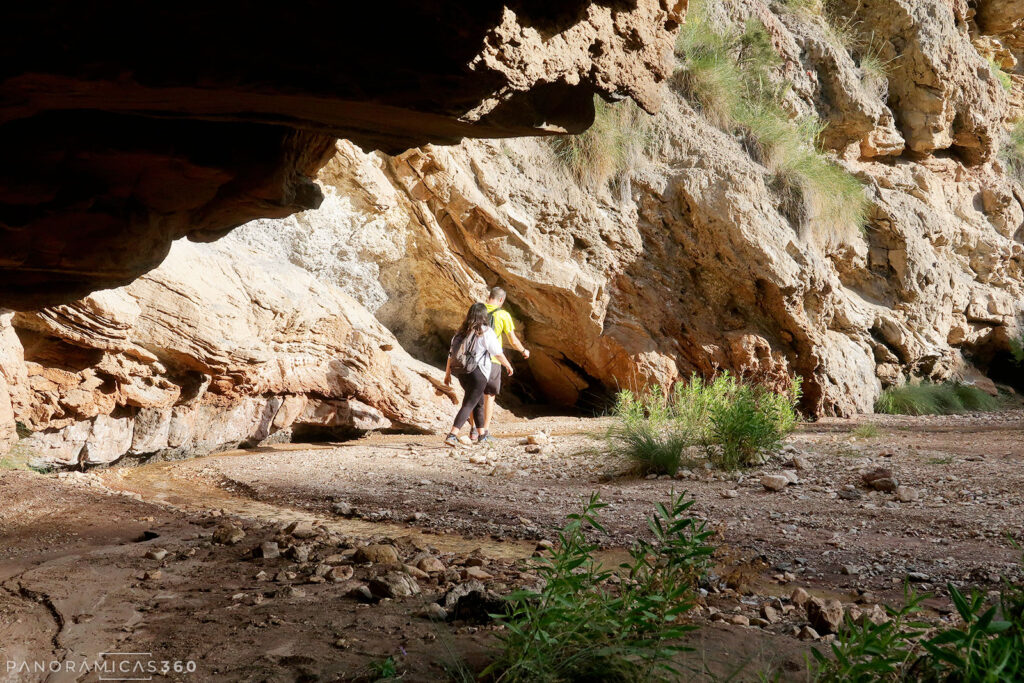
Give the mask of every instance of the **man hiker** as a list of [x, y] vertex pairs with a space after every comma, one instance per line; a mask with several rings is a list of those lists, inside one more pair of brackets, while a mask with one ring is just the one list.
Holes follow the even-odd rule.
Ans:
[[[490, 318], [490, 323], [500, 343], [507, 337], [510, 346], [521, 353], [525, 359], [529, 359], [530, 353], [517, 338], [513, 321], [508, 312], [502, 308], [506, 298], [506, 293], [503, 288], [496, 286], [490, 290], [489, 296], [485, 306]], [[476, 425], [478, 432], [478, 442], [484, 442], [490, 439], [489, 432], [489, 425], [496, 397], [500, 390], [501, 382], [501, 369], [495, 356], [492, 363], [490, 379], [484, 389], [484, 406], [483, 425]]]

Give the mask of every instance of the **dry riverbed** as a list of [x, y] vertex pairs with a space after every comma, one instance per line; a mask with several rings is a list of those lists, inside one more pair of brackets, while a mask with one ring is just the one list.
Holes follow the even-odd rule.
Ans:
[[[770, 669], [785, 679], [803, 679], [806, 649], [825, 638], [838, 609], [877, 617], [876, 603], [899, 601], [905, 581], [936, 596], [927, 602], [934, 620], [949, 619], [945, 582], [995, 591], [1000, 575], [1018, 573], [1020, 556], [1006, 536], [1021, 538], [1024, 497], [1024, 413], [932, 418], [871, 417], [856, 421], [826, 420], [805, 425], [762, 468], [738, 474], [713, 473], [698, 464], [670, 480], [625, 475], [626, 464], [602, 451], [606, 419], [547, 418], [510, 422], [493, 446], [450, 450], [433, 437], [378, 435], [343, 444], [267, 447], [173, 463], [48, 476], [19, 471], [0, 473], [0, 668], [8, 661], [80, 661], [104, 652], [151, 652], [155, 661], [194, 662], [195, 672], [169, 673], [176, 680], [372, 680], [372, 663], [392, 656], [407, 680], [438, 680], [455, 661], [479, 669], [496, 641], [494, 627], [481, 616], [493, 596], [537, 580], [524, 562], [594, 490], [610, 505], [601, 513], [610, 535], [600, 539], [610, 562], [646, 529], [645, 515], [674, 491], [686, 490], [697, 500], [693, 510], [716, 531], [716, 566], [692, 618], [703, 627], [691, 640], [697, 651], [682, 664], [720, 676], [742, 669], [741, 681]], [[857, 439], [852, 430], [865, 422], [878, 426], [878, 436]], [[40, 680], [38, 674], [0, 671], [0, 679]], [[54, 680], [98, 680], [95, 672], [57, 675]], [[863, 475], [880, 468], [888, 481], [868, 485]], [[828, 609], [808, 611], [801, 588]], [[772, 491], [772, 474], [795, 480]], [[525, 444], [527, 435], [547, 433], [546, 443]]]

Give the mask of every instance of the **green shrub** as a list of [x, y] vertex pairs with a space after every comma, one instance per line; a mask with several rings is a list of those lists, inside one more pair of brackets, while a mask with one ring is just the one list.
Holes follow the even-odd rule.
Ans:
[[710, 460], [717, 468], [730, 470], [758, 464], [757, 456], [763, 451], [778, 447], [782, 434], [772, 416], [762, 409], [752, 389], [743, 386], [731, 400], [716, 406], [711, 415], [712, 439], [708, 444], [707, 452]]
[[[708, 18], [706, 4], [692, 2], [687, 19], [677, 41], [676, 54], [682, 64], [673, 79], [681, 93], [716, 126], [728, 132], [742, 134], [753, 156], [767, 168], [773, 179], [769, 184], [779, 197], [782, 213], [799, 228], [810, 227], [812, 235], [823, 245], [832, 246], [858, 239], [866, 222], [869, 202], [860, 181], [822, 153], [817, 143], [825, 125], [815, 117], [792, 118], [781, 106], [788, 85], [774, 86], [769, 74], [781, 62], [763, 25], [759, 21], [749, 20], [742, 31], [715, 26]], [[801, 2], [808, 11], [821, 3]]]
[[814, 680], [824, 683], [880, 681], [946, 681], [990, 683], [1020, 681], [1024, 676], [1024, 586], [1006, 581], [998, 602], [987, 602], [985, 594], [977, 591], [965, 595], [951, 583], [947, 587], [962, 624], [956, 627], [942, 626], [936, 631], [929, 631], [929, 625], [912, 619], [926, 596], [917, 596], [908, 590], [904, 608], [888, 611], [892, 621], [877, 625], [865, 620], [860, 626], [847, 621], [837, 641], [831, 646], [831, 658], [817, 650], [811, 650], [818, 665]]
[[885, 390], [875, 404], [875, 411], [879, 413], [913, 415], [945, 415], [976, 411], [992, 411], [998, 409], [1000, 404], [997, 398], [993, 397], [974, 386], [954, 382], [936, 383], [924, 382], [919, 384], [908, 384], [897, 387], [891, 387]]
[[1008, 92], [1012, 91], [1013, 82], [1009, 74], [1002, 70], [1001, 66], [990, 57], [986, 59], [989, 65], [990, 70], [1004, 90]]
[[714, 466], [731, 469], [754, 464], [757, 454], [778, 444], [779, 440], [794, 429], [797, 421], [796, 406], [801, 398], [800, 380], [796, 378], [784, 392], [774, 392], [762, 387], [754, 387], [725, 372], [707, 382], [694, 374], [688, 382], [677, 382], [667, 393], [657, 384], [637, 394], [627, 390], [619, 392], [613, 412], [616, 422], [608, 433], [611, 450], [631, 460], [639, 474], [674, 474], [682, 463], [686, 450], [691, 447], [702, 446]]
[[579, 135], [553, 136], [548, 139], [557, 160], [581, 185], [594, 188], [600, 188], [617, 181], [634, 168], [648, 146], [651, 140], [649, 117], [630, 100], [610, 105], [595, 95], [595, 120], [589, 129]]
[[693, 590], [697, 580], [705, 572], [713, 549], [704, 543], [710, 536], [703, 523], [687, 514], [693, 501], [674, 495], [668, 505], [659, 504], [649, 523], [655, 541], [640, 541], [630, 549], [630, 561], [620, 565], [617, 582], [609, 581], [616, 573], [604, 567], [593, 557], [599, 546], [587, 540], [586, 532], [605, 533], [597, 517], [604, 506], [595, 493], [580, 514], [569, 515], [567, 524], [558, 532], [558, 545], [533, 564], [544, 585], [537, 591], [521, 590], [508, 595], [508, 612], [498, 620], [505, 628], [500, 656], [481, 675], [498, 683], [574, 681], [628, 681], [675, 680], [678, 675], [670, 660], [676, 653], [687, 650], [676, 641], [697, 627], [683, 623], [684, 614], [694, 606]]

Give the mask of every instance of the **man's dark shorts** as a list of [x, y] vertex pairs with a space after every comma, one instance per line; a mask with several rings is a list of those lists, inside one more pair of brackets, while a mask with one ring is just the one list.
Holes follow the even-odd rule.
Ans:
[[500, 364], [492, 362], [491, 376], [484, 390], [484, 394], [495, 396], [500, 392], [502, 372], [502, 368]]

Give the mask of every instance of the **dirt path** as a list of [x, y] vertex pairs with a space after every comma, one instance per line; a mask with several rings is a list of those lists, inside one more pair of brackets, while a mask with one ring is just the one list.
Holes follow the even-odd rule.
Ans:
[[[0, 474], [0, 587], [0, 668], [9, 660], [81, 661], [106, 651], [151, 652], [157, 661], [195, 663], [196, 673], [169, 676], [181, 680], [244, 680], [349, 679], [368, 675], [370, 662], [396, 657], [408, 680], [437, 680], [454, 657], [480, 667], [494, 641], [491, 627], [458, 622], [441, 624], [413, 616], [461, 580], [467, 566], [482, 565], [497, 592], [531, 580], [520, 561], [594, 490], [609, 504], [602, 517], [611, 534], [603, 540], [610, 558], [645, 530], [644, 516], [673, 490], [687, 489], [696, 499], [695, 511], [717, 531], [718, 565], [696, 620], [705, 625], [693, 642], [702, 650], [686, 662], [724, 676], [743, 664], [742, 681], [769, 667], [785, 678], [800, 679], [807, 645], [794, 637], [805, 621], [798, 609], [777, 623], [741, 627], [720, 620], [758, 622], [760, 605], [799, 586], [850, 605], [897, 600], [906, 579], [940, 594], [930, 602], [939, 618], [949, 609], [940, 592], [946, 581], [994, 590], [999, 574], [1015, 571], [1017, 556], [1004, 535], [1020, 537], [1024, 486], [1021, 412], [971, 417], [870, 419], [881, 432], [875, 438], [855, 439], [850, 421], [827, 421], [803, 426], [773, 462], [744, 475], [721, 475], [699, 468], [671, 480], [624, 476], [624, 463], [601, 452], [607, 420], [546, 418], [511, 424], [493, 447], [452, 451], [431, 437], [378, 436], [340, 445], [284, 446], [86, 474], [46, 476], [14, 471]], [[427, 552], [447, 568], [420, 580], [420, 595], [370, 604], [348, 596], [354, 586], [373, 578], [378, 567], [352, 561], [353, 551], [370, 540], [393, 543], [407, 564]], [[859, 486], [861, 471], [881, 465], [918, 494], [911, 503]], [[310, 558], [257, 559], [250, 551], [266, 540], [311, 548]], [[800, 483], [769, 493], [759, 482], [763, 473], [779, 471], [795, 456]], [[243, 541], [229, 547], [211, 542], [211, 533], [228, 520], [246, 532]], [[321, 527], [312, 541], [297, 541], [282, 530], [294, 521]], [[520, 438], [544, 428], [553, 438], [539, 453], [528, 453]], [[320, 581], [316, 572], [352, 565], [352, 579]], [[51, 680], [98, 680], [98, 673], [63, 672]], [[39, 674], [0, 671], [0, 680], [41, 680]]]

